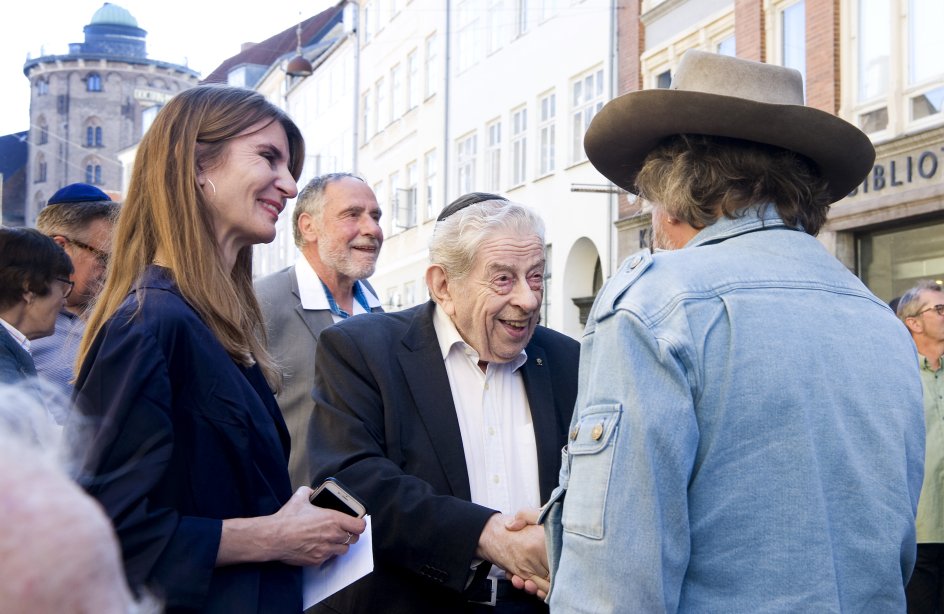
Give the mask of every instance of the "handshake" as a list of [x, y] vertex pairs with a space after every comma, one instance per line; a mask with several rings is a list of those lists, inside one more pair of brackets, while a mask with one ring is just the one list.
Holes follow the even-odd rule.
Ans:
[[476, 556], [502, 568], [515, 587], [544, 599], [550, 588], [550, 575], [543, 527], [537, 523], [540, 509], [523, 509], [514, 516], [497, 513], [489, 518], [480, 536]]

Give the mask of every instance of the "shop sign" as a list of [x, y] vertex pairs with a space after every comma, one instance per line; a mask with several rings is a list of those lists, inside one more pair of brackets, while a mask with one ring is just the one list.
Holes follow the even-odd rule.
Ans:
[[944, 175], [944, 146], [936, 149], [927, 149], [898, 156], [878, 161], [864, 181], [850, 193], [848, 197], [854, 197], [860, 194], [876, 194], [895, 191], [899, 188], [915, 187], [936, 181], [940, 181]]

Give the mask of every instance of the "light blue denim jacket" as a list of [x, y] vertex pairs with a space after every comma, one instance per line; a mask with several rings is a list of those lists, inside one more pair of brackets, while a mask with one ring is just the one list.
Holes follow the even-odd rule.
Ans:
[[813, 237], [785, 226], [771, 206], [708, 226], [679, 251], [632, 255], [598, 295], [582, 342], [578, 398], [558, 487], [544, 513], [554, 582], [549, 599], [553, 612], [905, 612], [904, 590], [915, 560], [915, 511], [922, 480], [924, 433], [922, 391], [912, 339], [891, 311]]

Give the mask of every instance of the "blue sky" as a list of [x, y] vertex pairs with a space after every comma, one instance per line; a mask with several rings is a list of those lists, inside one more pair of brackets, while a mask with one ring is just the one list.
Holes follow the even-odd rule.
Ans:
[[[237, 53], [242, 42], [258, 42], [296, 23], [300, 12], [305, 19], [335, 4], [330, 0], [268, 0], [264, 2], [245, 0], [230, 0], [223, 2], [204, 0], [118, 0], [111, 2], [128, 10], [148, 33], [147, 44], [149, 58], [188, 65], [205, 76], [226, 58]], [[28, 54], [67, 54], [69, 43], [84, 42], [83, 29], [105, 0], [20, 0], [5, 4], [0, 22], [0, 104], [0, 135], [26, 130], [29, 124], [29, 83], [22, 70]]]

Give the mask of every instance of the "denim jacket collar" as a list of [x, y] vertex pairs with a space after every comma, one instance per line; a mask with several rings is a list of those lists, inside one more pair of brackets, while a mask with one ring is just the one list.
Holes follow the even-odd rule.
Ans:
[[[733, 219], [723, 215], [714, 223], [704, 228], [695, 235], [684, 247], [693, 247], [721, 242], [735, 236], [767, 228], [778, 227], [790, 228], [780, 217], [773, 203], [767, 203], [762, 205], [756, 205], [740, 210]], [[794, 230], [801, 230], [799, 227]]]

